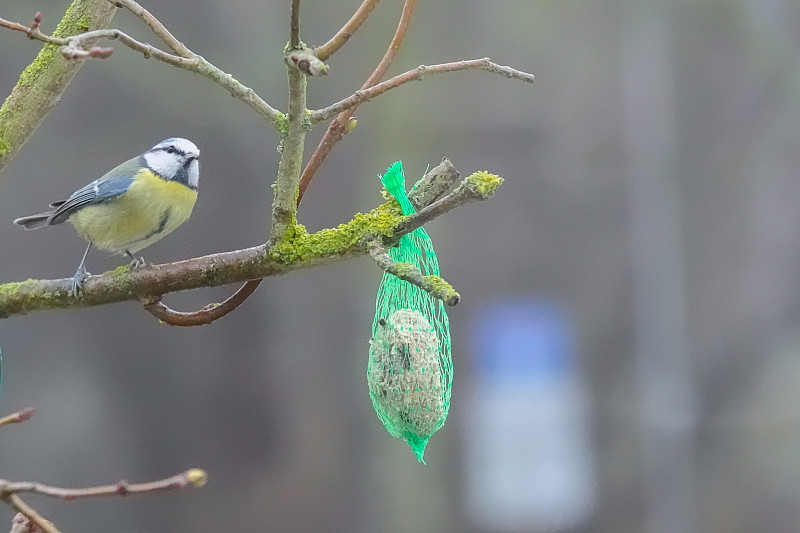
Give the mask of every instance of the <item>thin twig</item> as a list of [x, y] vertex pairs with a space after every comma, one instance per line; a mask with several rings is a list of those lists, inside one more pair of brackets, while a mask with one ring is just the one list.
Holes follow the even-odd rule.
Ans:
[[405, 38], [410, 22], [410, 20], [416, 6], [416, 0], [405, 0], [400, 19], [394, 35], [383, 57], [373, 72], [361, 88], [367, 88], [378, 83], [383, 77], [388, 70]]
[[223, 302], [219, 304], [211, 304], [196, 312], [181, 312], [171, 309], [161, 301], [162, 296], [142, 298], [144, 309], [167, 325], [188, 327], [206, 325], [225, 316], [237, 308], [252, 295], [263, 280], [258, 279], [248, 281], [235, 293]]
[[1, 418], [0, 419], [0, 426], [25, 422], [30, 419], [35, 411], [35, 408], [29, 407]]
[[338, 102], [324, 108], [311, 112], [309, 118], [310, 124], [316, 124], [344, 111], [351, 109], [388, 91], [411, 81], [421, 80], [430, 75], [466, 70], [481, 70], [529, 83], [534, 83], [534, 75], [492, 62], [488, 57], [480, 59], [466, 60], [433, 65], [423, 65], [391, 78], [366, 89], [362, 89], [350, 96]]
[[27, 519], [35, 524], [43, 533], [61, 533], [53, 524], [53, 523], [43, 517], [34, 509], [26, 503], [16, 494], [11, 493], [1, 498], [5, 501], [13, 508], [24, 515]]
[[180, 41], [154, 16], [145, 8], [133, 0], [108, 0], [118, 7], [127, 9], [146, 23], [157, 36], [176, 54], [183, 57], [192, 57], [194, 54]]
[[35, 24], [30, 27], [25, 26], [19, 23], [14, 22], [10, 21], [0, 18], [0, 27], [3, 27], [17, 31], [20, 31], [27, 34], [29, 37], [33, 38], [32, 33], [38, 29], [38, 24]]
[[50, 44], [66, 48], [70, 50], [67, 54], [74, 58], [78, 55], [71, 55], [73, 50], [81, 50], [85, 53], [82, 57], [89, 57], [89, 51], [81, 47], [88, 41], [98, 39], [118, 40], [127, 46], [142, 53], [146, 57], [154, 57], [162, 61], [184, 68], [188, 65], [184, 58], [167, 53], [148, 44], [137, 41], [120, 30], [112, 29], [99, 29], [64, 38], [56, 37], [45, 34], [36, 26], [28, 27], [21, 24], [0, 18], [0, 26], [25, 33], [30, 38]]
[[378, 239], [369, 242], [369, 254], [381, 269], [424, 290], [432, 296], [441, 300], [451, 307], [458, 304], [461, 298], [459, 293], [438, 276], [424, 276], [415, 265], [408, 263], [397, 263], [391, 258], [386, 249]]
[[224, 88], [233, 96], [242, 101], [277, 128], [284, 122], [284, 115], [264, 101], [251, 89], [245, 86], [229, 74], [223, 71], [200, 56], [188, 50], [188, 56], [184, 57], [166, 52], [147, 43], [143, 43], [116, 29], [101, 29], [64, 38], [58, 38], [44, 34], [37, 28], [32, 28], [0, 18], [0, 26], [25, 33], [31, 38], [62, 47], [62, 54], [69, 59], [98, 57], [102, 58], [110, 56], [110, 49], [94, 47], [87, 50], [84, 44], [92, 39], [103, 39], [117, 40], [126, 46], [143, 54], [144, 58], [153, 58], [182, 69], [197, 73], [213, 81]]
[[187, 488], [202, 488], [207, 482], [207, 474], [203, 470], [195, 468], [161, 480], [142, 483], [130, 483], [124, 480], [112, 484], [86, 488], [69, 488], [55, 487], [35, 482], [12, 482], [0, 479], [0, 498], [6, 498], [21, 493], [29, 493], [67, 500], [72, 500], [92, 497], [117, 496]]
[[[313, 179], [321, 165], [335, 145], [341, 140], [345, 133], [345, 127], [357, 108], [357, 104], [342, 112], [330, 124], [307, 164], [300, 179], [297, 202], [301, 200], [308, 186]], [[378, 83], [385, 74], [397, 53], [406, 35], [410, 20], [416, 5], [416, 0], [405, 0], [402, 13], [396, 30], [388, 48], [380, 62], [364, 84], [361, 89], [366, 89]]]
[[342, 28], [325, 44], [314, 49], [316, 56], [322, 61], [326, 60], [343, 46], [352, 36], [369, 16], [380, 0], [364, 0], [358, 9]]
[[291, 10], [290, 31], [290, 36], [289, 49], [295, 49], [300, 44], [299, 31], [299, 18], [300, 0], [292, 0]]

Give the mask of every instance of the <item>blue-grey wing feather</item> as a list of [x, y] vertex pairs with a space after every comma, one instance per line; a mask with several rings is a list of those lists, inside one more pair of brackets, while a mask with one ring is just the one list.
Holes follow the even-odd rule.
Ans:
[[30, 230], [50, 225], [60, 224], [69, 218], [71, 214], [88, 205], [94, 205], [111, 200], [128, 190], [138, 172], [147, 165], [142, 156], [138, 156], [123, 163], [96, 180], [76, 191], [66, 200], [57, 201], [50, 204], [51, 211], [45, 212], [16, 219], [14, 223]]
[[57, 224], [65, 220], [78, 210], [89, 205], [95, 205], [115, 198], [127, 191], [134, 180], [134, 175], [124, 175], [111, 178], [104, 177], [91, 183], [75, 192], [63, 204], [59, 205], [51, 217], [51, 224]]
[[125, 192], [130, 186], [135, 176], [144, 165], [143, 156], [137, 156], [117, 166], [98, 179], [76, 191], [66, 200], [52, 203], [51, 207], [56, 208], [49, 219], [48, 224], [58, 224], [64, 221], [74, 212], [86, 206], [109, 200]]

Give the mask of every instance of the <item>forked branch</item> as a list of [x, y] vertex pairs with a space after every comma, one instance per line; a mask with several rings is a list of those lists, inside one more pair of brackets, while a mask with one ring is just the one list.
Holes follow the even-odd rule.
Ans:
[[[298, 205], [308, 186], [315, 176], [319, 168], [333, 148], [345, 134], [345, 129], [350, 119], [357, 108], [358, 103], [339, 114], [330, 124], [307, 164], [300, 179], [297, 201]], [[383, 57], [372, 73], [362, 86], [362, 90], [368, 88], [378, 83], [385, 74], [395, 57], [406, 35], [408, 27], [416, 5], [416, 0], [405, 0], [402, 13], [394, 35]]]

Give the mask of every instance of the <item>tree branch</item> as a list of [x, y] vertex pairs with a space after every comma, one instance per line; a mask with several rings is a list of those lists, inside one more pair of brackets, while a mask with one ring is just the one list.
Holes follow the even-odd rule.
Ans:
[[507, 66], [499, 65], [493, 62], [488, 58], [481, 58], [427, 66], [423, 65], [391, 78], [366, 89], [362, 89], [350, 96], [325, 108], [313, 111], [308, 118], [312, 125], [326, 120], [339, 113], [355, 108], [360, 104], [370, 100], [388, 91], [411, 81], [421, 80], [430, 75], [466, 70], [478, 69], [529, 83], [534, 83], [534, 76]]
[[173, 310], [163, 303], [160, 296], [142, 298], [141, 300], [145, 309], [154, 316], [168, 325], [188, 327], [206, 325], [225, 316], [237, 308], [253, 294], [263, 280], [258, 279], [248, 281], [231, 296], [220, 304], [211, 304], [200, 310], [192, 312], [181, 312]]
[[314, 53], [321, 61], [325, 61], [345, 44], [367, 18], [380, 0], [364, 0], [358, 9], [342, 28], [325, 44], [314, 49]]
[[0, 499], [4, 499], [19, 493], [31, 493], [60, 499], [69, 500], [107, 496], [128, 496], [126, 495], [188, 488], [192, 487], [201, 488], [207, 483], [207, 475], [205, 471], [195, 468], [164, 479], [150, 482], [132, 484], [124, 480], [112, 484], [79, 489], [55, 487], [35, 482], [13, 482], [0, 479]]
[[[200, 56], [183, 47], [187, 55], [183, 56], [166, 52], [147, 43], [143, 43], [116, 29], [107, 29], [84, 32], [64, 38], [44, 34], [39, 29], [0, 19], [0, 26], [23, 32], [31, 38], [47, 43], [52, 46], [60, 46], [62, 55], [66, 58], [74, 60], [95, 57], [108, 57], [113, 50], [93, 47], [89, 45], [98, 39], [117, 40], [127, 47], [139, 52], [146, 58], [153, 58], [179, 68], [202, 75], [226, 89], [231, 95], [249, 106], [278, 130], [282, 129], [285, 119], [284, 115], [264, 101], [251, 89], [245, 86], [229, 74], [223, 71]], [[2, 111], [0, 111], [0, 168], [1, 170], [4, 147], [2, 136], [4, 131]], [[109, 0], [92, 0], [110, 8], [115, 9]], [[125, 5], [139, 6], [130, 0], [123, 0]], [[156, 33], [164, 39], [168, 33], [165, 27], [162, 33]], [[152, 15], [147, 13], [152, 20], [157, 21]]]
[[394, 238], [388, 241], [391, 245], [395, 244], [400, 236], [415, 230], [430, 221], [450, 211], [458, 206], [477, 201], [487, 200], [492, 197], [504, 180], [499, 176], [483, 171], [472, 174], [466, 178], [452, 193], [420, 210], [413, 215], [405, 218], [396, 228]]
[[[180, 489], [191, 487], [202, 488], [207, 482], [208, 477], [205, 471], [195, 468], [165, 479], [144, 483], [132, 484], [122, 480], [114, 484], [79, 489], [55, 487], [35, 482], [14, 482], [0, 478], [0, 499], [19, 512], [13, 519], [11, 533], [31, 533], [35, 531], [41, 531], [49, 533], [60, 533], [52, 523], [45, 519], [19, 497], [19, 493], [29, 493], [67, 500], [105, 496], [124, 496], [135, 494]], [[33, 410], [27, 409], [0, 419], [0, 424], [20, 422], [29, 418]]]
[[[303, 171], [299, 186], [297, 202], [301, 200], [308, 186], [315, 176], [319, 168], [333, 148], [345, 134], [348, 122], [357, 108], [357, 104], [342, 112], [330, 124]], [[405, 37], [411, 17], [416, 5], [416, 0], [405, 0], [402, 13], [394, 35], [386, 52], [373, 72], [362, 86], [362, 90], [368, 88], [378, 83], [385, 74], [397, 53]]]
[[19, 493], [32, 493], [67, 500], [106, 496], [126, 496], [130, 494], [146, 493], [180, 489], [192, 487], [201, 488], [207, 483], [207, 475], [203, 470], [194, 468], [165, 479], [146, 483], [131, 484], [124, 480], [108, 485], [79, 489], [54, 487], [34, 482], [13, 482], [0, 479], [0, 498], [39, 527], [43, 531], [47, 533], [59, 533], [58, 529], [49, 521], [45, 519], [19, 497]]
[[[408, 192], [408, 196], [416, 211], [417, 211], [429, 205], [438, 199], [451, 189], [461, 175], [448, 158], [444, 158], [441, 163], [427, 172], [418, 182], [413, 185], [412, 190]], [[387, 200], [391, 197], [390, 193], [384, 189], [382, 193]]]
[[278, 173], [274, 186], [274, 198], [272, 212], [271, 240], [276, 243], [283, 238], [287, 229], [295, 220], [298, 201], [298, 187], [302, 165], [304, 142], [307, 129], [305, 121], [306, 117], [306, 89], [307, 85], [306, 76], [291, 64], [288, 62], [289, 91], [288, 126], [281, 143], [281, 157], [278, 168]]
[[93, 306], [160, 295], [178, 291], [222, 285], [273, 276], [368, 254], [368, 244], [379, 237], [384, 247], [395, 246], [401, 235], [411, 232], [424, 224], [464, 203], [490, 197], [502, 182], [502, 178], [480, 171], [466, 178], [456, 190], [433, 204], [408, 217], [403, 217], [396, 202], [390, 201], [365, 214], [357, 214], [350, 222], [309, 235], [301, 224], [293, 223], [287, 228], [284, 239], [274, 244], [263, 245], [160, 265], [151, 265], [131, 270], [127, 265], [101, 275], [91, 276], [84, 282], [82, 295], [79, 299], [70, 293], [71, 278], [51, 280], [30, 280], [0, 285], [0, 318], [39, 310]]
[[171, 32], [154, 16], [150, 12], [133, 0], [107, 0], [121, 8], [126, 8], [148, 25], [155, 34], [176, 54], [182, 57], [191, 57], [194, 55], [183, 43], [173, 36]]
[[[50, 111], [61, 99], [67, 87], [82, 65], [83, 61], [68, 61], [56, 52], [57, 48], [51, 44], [43, 47], [35, 59], [23, 72], [17, 84], [0, 108], [0, 172], [6, 166], [38, 127]], [[64, 37], [106, 27], [111, 21], [117, 9], [106, 0], [74, 0], [53, 34], [57, 37]]]
[[424, 276], [415, 265], [408, 263], [397, 263], [390, 256], [380, 241], [376, 239], [369, 243], [369, 254], [381, 269], [424, 290], [436, 298], [442, 300], [449, 306], [454, 306], [458, 304], [461, 298], [459, 293], [448, 283], [436, 275]]

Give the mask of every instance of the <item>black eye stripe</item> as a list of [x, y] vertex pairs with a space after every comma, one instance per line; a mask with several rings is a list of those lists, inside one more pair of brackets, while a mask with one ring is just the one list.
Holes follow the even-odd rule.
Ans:
[[184, 157], [186, 157], [186, 153], [174, 147], [164, 147], [153, 150], [154, 151], [164, 151], [168, 153], [172, 153], [180, 155]]

